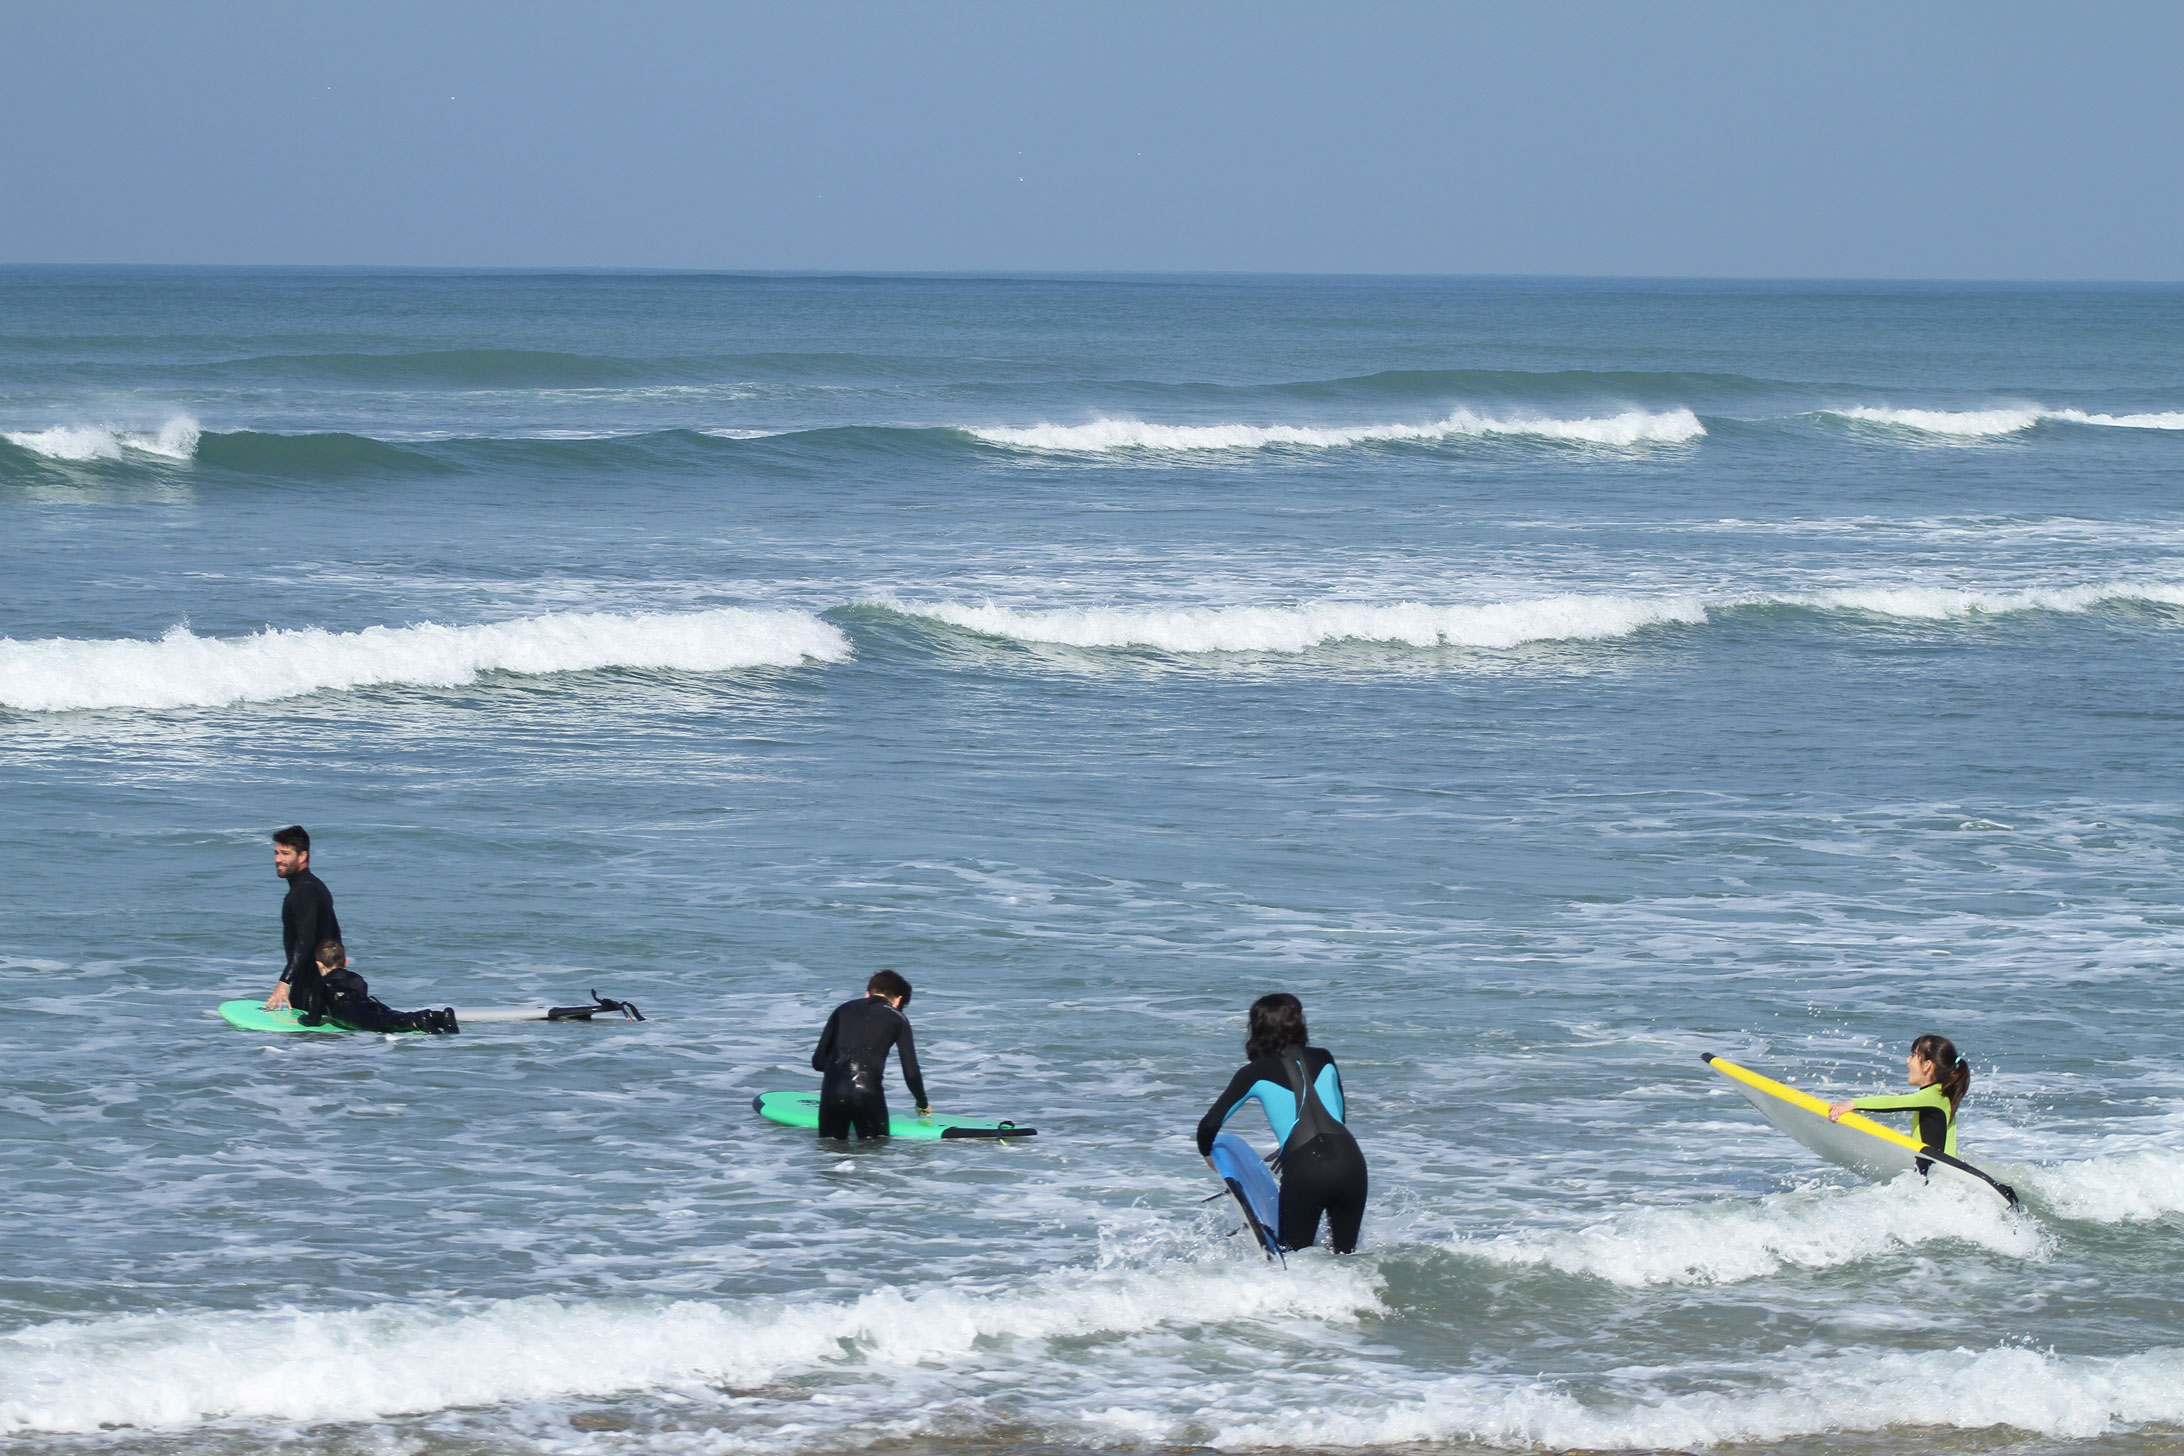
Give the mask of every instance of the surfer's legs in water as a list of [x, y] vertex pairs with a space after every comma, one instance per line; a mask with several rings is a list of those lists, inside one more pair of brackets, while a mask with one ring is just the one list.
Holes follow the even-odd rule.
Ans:
[[452, 1008], [422, 1010], [404, 1013], [393, 1011], [375, 998], [367, 998], [361, 1002], [345, 1001], [330, 1009], [329, 1020], [354, 1030], [370, 1032], [422, 1032], [451, 1035], [460, 1031]]
[[876, 1075], [872, 1080], [831, 1074], [823, 1079], [819, 1106], [817, 1134], [820, 1138], [847, 1139], [853, 1132], [864, 1140], [889, 1136], [889, 1112], [883, 1090]]
[[349, 968], [345, 950], [338, 941], [326, 941], [316, 952], [320, 1003], [305, 1016], [305, 1025], [327, 1020], [347, 1029], [370, 1032], [423, 1032], [453, 1034], [460, 1031], [452, 1008], [399, 1013], [369, 994], [368, 983]]
[[1368, 1192], [1367, 1167], [1354, 1137], [1324, 1135], [1284, 1154], [1279, 1204], [1279, 1235], [1283, 1244], [1292, 1249], [1308, 1247], [1316, 1240], [1322, 1213], [1328, 1218], [1331, 1248], [1338, 1253], [1350, 1253], [1356, 1249]]

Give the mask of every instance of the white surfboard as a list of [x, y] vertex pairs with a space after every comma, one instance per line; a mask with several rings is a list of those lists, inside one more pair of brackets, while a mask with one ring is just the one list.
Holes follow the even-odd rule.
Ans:
[[2015, 1191], [1972, 1165], [1858, 1113], [1850, 1111], [1837, 1121], [1829, 1121], [1826, 1101], [1714, 1055], [1702, 1054], [1704, 1062], [1731, 1081], [1736, 1089], [1771, 1125], [1824, 1159], [1881, 1182], [1916, 1171], [1932, 1182], [1951, 1183], [1975, 1189], [2015, 1206]]

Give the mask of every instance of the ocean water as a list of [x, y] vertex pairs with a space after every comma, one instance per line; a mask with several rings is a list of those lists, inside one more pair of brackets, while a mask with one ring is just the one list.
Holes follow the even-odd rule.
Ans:
[[[2183, 907], [2184, 289], [1183, 278], [1036, 279], [11, 270], [0, 294], [0, 1453], [727, 1453], [1593, 1449], [2172, 1452], [2184, 1445]], [[1262, 1259], [1192, 1152], [1191, 1128], [1239, 1060], [1245, 1006], [1290, 989], [1339, 1061], [1374, 1185], [1361, 1253]], [[1928, 1029], [1954, 1037], [1976, 1067], [1962, 1147], [2024, 1194], [2017, 1213], [1912, 1183], [1867, 1186], [1771, 1132], [1698, 1059], [1713, 1050], [1836, 1096], [1895, 1086], [1905, 1044]], [[644, 1023], [482, 1026], [456, 1038], [253, 1038], [216, 1020], [214, 1002], [267, 989], [280, 961], [270, 830], [307, 823], [359, 967], [396, 1007], [633, 998]], [[1039, 1126], [1009, 1145], [828, 1147], [751, 1115], [756, 1092], [802, 1086], [823, 1016], [883, 964], [905, 972], [936, 1106]]]

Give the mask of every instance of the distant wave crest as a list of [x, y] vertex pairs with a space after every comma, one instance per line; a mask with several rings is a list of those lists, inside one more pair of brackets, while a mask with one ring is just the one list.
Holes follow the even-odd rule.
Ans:
[[1295, 653], [1338, 641], [1383, 642], [1419, 647], [1509, 647], [1533, 641], [1598, 639], [1622, 636], [1652, 624], [1705, 622], [1705, 608], [1695, 599], [1573, 595], [1464, 605], [1325, 603], [1296, 606], [1022, 609], [954, 603], [882, 602], [886, 607], [993, 637], [1088, 648], [1145, 648], [1178, 653], [1249, 652]]
[[122, 428], [110, 425], [74, 424], [53, 426], [44, 430], [0, 433], [0, 438], [22, 450], [49, 460], [73, 463], [124, 459], [131, 454], [184, 462], [194, 457], [201, 437], [198, 421], [179, 414], [152, 430]]
[[1077, 425], [1043, 423], [1027, 427], [974, 427], [966, 432], [985, 443], [1011, 448], [1068, 453], [1100, 453], [1128, 450], [1159, 451], [1234, 451], [1279, 446], [1328, 449], [1372, 443], [1441, 440], [1463, 437], [1517, 437], [1623, 447], [1649, 443], [1683, 443], [1706, 435], [1704, 426], [1689, 408], [1660, 412], [1628, 411], [1610, 416], [1568, 418], [1490, 417], [1459, 409], [1440, 421], [1424, 424], [1391, 423], [1343, 427], [1232, 424], [1171, 426], [1132, 419], [1103, 418]]
[[473, 626], [376, 626], [353, 632], [274, 628], [243, 638], [203, 638], [178, 625], [159, 639], [0, 639], [0, 707], [37, 712], [119, 708], [164, 709], [265, 701], [379, 685], [456, 686], [489, 672], [542, 674], [615, 668], [645, 668], [703, 672], [845, 660], [851, 648], [841, 631], [807, 612], [720, 609], [693, 613], [558, 613]]
[[2127, 414], [2121, 415], [2027, 405], [1960, 411], [1908, 408], [1859, 407], [1824, 411], [1820, 414], [1866, 425], [1890, 427], [1935, 436], [1962, 438], [1994, 438], [2020, 433], [2042, 423], [2055, 422], [2103, 427], [2160, 430], [2184, 430], [2184, 411]]
[[1657, 626], [1702, 625], [1739, 612], [1849, 612], [1937, 623], [2024, 612], [2082, 613], [2106, 604], [2131, 601], [2184, 607], [2184, 583], [2109, 583], [2013, 591], [1949, 587], [1866, 587], [1774, 596], [1567, 594], [1467, 603], [1402, 603], [1323, 602], [1288, 605], [1017, 607], [981, 603], [880, 598], [870, 605], [1000, 639], [1089, 649], [1146, 650], [1183, 654], [1246, 653], [1298, 654], [1342, 642], [1374, 643], [1421, 648], [1503, 649], [1536, 642], [1608, 640]]

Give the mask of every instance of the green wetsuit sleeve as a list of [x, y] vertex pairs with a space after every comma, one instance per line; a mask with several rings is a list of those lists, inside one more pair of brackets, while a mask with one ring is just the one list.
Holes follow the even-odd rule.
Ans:
[[1936, 1083], [1909, 1094], [1867, 1097], [1853, 1100], [1852, 1107], [1859, 1111], [1905, 1111], [1932, 1108], [1938, 1108], [1946, 1112], [1948, 1108], [1947, 1094]]
[[[1937, 1082], [1908, 1094], [1853, 1099], [1852, 1107], [1859, 1112], [1896, 1112], [1905, 1111], [1933, 1116], [1937, 1121], [1930, 1126], [1925, 1115], [1914, 1117], [1914, 1135], [1930, 1145], [1939, 1146], [1953, 1157], [1957, 1150], [1956, 1125], [1946, 1093]], [[1940, 1137], [1934, 1136], [1938, 1127]]]

